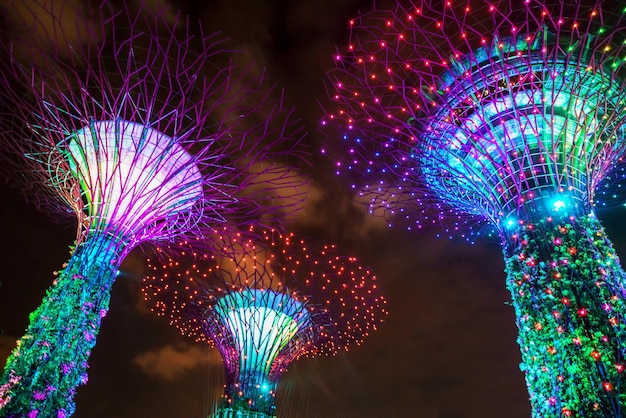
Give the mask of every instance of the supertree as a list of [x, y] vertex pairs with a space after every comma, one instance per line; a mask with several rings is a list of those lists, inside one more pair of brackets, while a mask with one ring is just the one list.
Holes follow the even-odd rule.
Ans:
[[625, 21], [623, 6], [596, 1], [589, 4], [529, 0], [484, 2], [395, 2], [391, 10], [377, 10], [350, 21], [351, 43], [335, 55], [337, 67], [329, 72], [331, 95], [337, 104], [321, 123], [332, 126], [326, 152], [342, 151], [336, 162], [337, 173], [364, 179], [352, 185], [375, 210], [413, 230], [441, 222], [452, 237], [457, 231], [473, 242], [475, 235], [496, 230], [503, 247], [507, 280], [516, 314], [522, 361], [534, 417], [618, 417], [626, 414], [626, 391], [622, 388], [626, 345], [625, 276], [613, 247], [593, 211], [595, 187], [619, 164], [626, 146], [624, 119], [626, 115]]
[[218, 233], [211, 247], [221, 250], [208, 253], [195, 253], [192, 257], [172, 259], [158, 257], [148, 262], [149, 270], [143, 288], [146, 299], [156, 314], [170, 318], [170, 322], [184, 334], [215, 346], [221, 354], [226, 370], [225, 391], [221, 403], [211, 416], [215, 418], [248, 417], [260, 418], [276, 416], [275, 396], [279, 379], [293, 361], [304, 355], [329, 355], [361, 343], [371, 330], [375, 330], [386, 314], [386, 301], [379, 290], [373, 272], [359, 265], [355, 258], [342, 255], [334, 245], [310, 245], [292, 233], [280, 234], [276, 230], [258, 229], [253, 233], [260, 238], [252, 239], [224, 230]]
[[141, 243], [163, 243], [201, 237], [200, 226], [217, 227], [228, 218], [230, 222], [271, 222], [270, 216], [304, 198], [296, 193], [302, 180], [287, 163], [301, 161], [304, 154], [298, 148], [302, 135], [280, 93], [253, 67], [239, 69], [218, 34], [206, 35], [196, 23], [171, 11], [116, 9], [106, 3], [77, 11], [77, 21], [67, 21], [69, 2], [62, 8], [33, 11], [35, 40], [8, 43], [3, 75], [3, 168], [10, 168], [12, 180], [34, 204], [58, 214], [74, 214], [78, 223], [77, 239], [69, 261], [57, 274], [41, 305], [31, 314], [29, 326], [7, 362], [0, 387], [0, 415], [11, 417], [65, 417], [73, 414], [75, 389], [87, 381], [88, 358], [109, 305], [111, 287], [125, 256]]

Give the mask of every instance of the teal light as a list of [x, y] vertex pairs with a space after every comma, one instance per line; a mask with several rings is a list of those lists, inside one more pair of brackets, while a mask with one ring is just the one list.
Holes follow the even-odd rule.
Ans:
[[[240, 372], [261, 372], [268, 376], [271, 367], [278, 354], [288, 343], [298, 331], [298, 321], [289, 315], [271, 307], [255, 306], [248, 306], [228, 310], [224, 319], [235, 341], [240, 358]], [[262, 387], [268, 388], [267, 384], [263, 384]]]
[[564, 201], [560, 199], [557, 200], [553, 202], [553, 209], [558, 212], [558, 211], [566, 206]]
[[517, 224], [517, 220], [511, 217], [508, 217], [504, 222], [504, 224], [507, 229], [511, 229], [516, 227]]
[[95, 344], [101, 323], [109, 308], [110, 290], [117, 276], [123, 244], [111, 241], [109, 237], [92, 234], [87, 240], [76, 248], [66, 267], [58, 273], [54, 284], [48, 291], [42, 302], [30, 316], [30, 322], [25, 334], [7, 360], [2, 380], [10, 383], [5, 400], [9, 403], [0, 408], [0, 417], [27, 417], [34, 408], [42, 413], [36, 416], [70, 417], [75, 409], [74, 393], [77, 387], [86, 383], [89, 356]]
[[623, 318], [626, 305], [623, 296], [625, 292], [624, 281], [626, 275], [619, 265], [615, 251], [595, 216], [578, 213], [577, 216], [535, 220], [508, 231], [504, 253], [507, 275], [507, 286], [512, 296], [512, 304], [516, 311], [522, 360], [521, 369], [525, 374], [533, 410], [533, 417], [622, 417], [619, 405], [625, 405], [626, 395], [619, 390], [624, 384], [626, 327]]
[[210, 328], [215, 324], [222, 339], [228, 343], [217, 344], [227, 369], [226, 404], [220, 408], [221, 414], [225, 408], [232, 408], [244, 417], [252, 416], [247, 413], [262, 413], [272, 416], [275, 409], [274, 402], [278, 380], [282, 367], [278, 358], [297, 337], [306, 342], [306, 329], [313, 326], [305, 304], [296, 300], [290, 295], [267, 289], [257, 289], [243, 288], [223, 295], [216, 303], [207, 319]]
[[[620, 267], [614, 250], [591, 211], [595, 186], [625, 153], [626, 141], [622, 132], [623, 104], [626, 94], [622, 82], [615, 80], [610, 60], [601, 65], [593, 59], [572, 64], [571, 58], [579, 59], [579, 46], [573, 45], [565, 55], [558, 47], [547, 55], [539, 43], [535, 48], [511, 49], [511, 55], [474, 51], [464, 74], [451, 74], [441, 82], [448, 89], [429, 118], [421, 161], [427, 185], [451, 205], [495, 222], [501, 229], [509, 288], [516, 311], [522, 357], [534, 417], [622, 417], [626, 396], [621, 389], [626, 351], [626, 327], [623, 322], [626, 273]], [[549, 39], [555, 35], [547, 32], [539, 34]]]

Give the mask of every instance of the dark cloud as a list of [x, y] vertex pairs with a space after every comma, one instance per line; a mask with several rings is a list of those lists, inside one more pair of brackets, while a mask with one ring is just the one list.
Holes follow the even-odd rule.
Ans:
[[[150, 376], [170, 380], [174, 380], [193, 369], [204, 367], [208, 363], [210, 358], [218, 359], [215, 355], [211, 357], [208, 354], [200, 345], [182, 344], [178, 346], [167, 345], [163, 347], [138, 354], [133, 360], [143, 372]], [[221, 362], [216, 362], [216, 364], [221, 364]]]

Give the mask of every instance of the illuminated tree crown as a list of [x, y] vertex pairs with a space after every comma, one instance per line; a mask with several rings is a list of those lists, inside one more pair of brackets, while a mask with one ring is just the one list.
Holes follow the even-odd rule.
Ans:
[[280, 377], [292, 362], [303, 355], [333, 354], [354, 344], [360, 345], [371, 329], [376, 329], [385, 313], [385, 299], [381, 296], [371, 271], [358, 265], [355, 258], [339, 255], [334, 246], [311, 247], [291, 234], [282, 235], [274, 231], [262, 230], [260, 242], [225, 229], [219, 232], [211, 246], [222, 250], [208, 254], [196, 254], [186, 260], [149, 260], [150, 276], [145, 280], [144, 294], [157, 314], [169, 317], [171, 324], [198, 341], [206, 341], [216, 346], [223, 358], [226, 370], [226, 391], [222, 405], [213, 417], [233, 416], [258, 417], [274, 416], [276, 388]]
[[448, 233], [481, 231], [471, 226], [486, 220], [498, 228], [521, 213], [559, 209], [564, 205], [588, 212], [594, 202], [594, 189], [621, 158], [626, 146], [622, 133], [626, 102], [624, 69], [623, 17], [595, 4], [556, 8], [534, 0], [519, 4], [460, 4], [436, 6], [423, 1], [406, 8], [398, 3], [394, 11], [378, 11], [350, 21], [351, 41], [346, 51], [336, 54], [337, 69], [330, 72], [331, 94], [340, 105], [322, 121], [341, 127], [344, 140], [341, 148], [350, 151], [336, 163], [337, 171], [367, 181], [353, 186], [370, 202], [372, 211], [384, 210], [389, 217], [413, 230], [442, 221]]
[[335, 54], [337, 68], [329, 73], [331, 95], [337, 106], [322, 122], [334, 135], [323, 151], [337, 156], [336, 172], [357, 179], [352, 186], [376, 214], [382, 210], [389, 219], [415, 230], [434, 224], [443, 224], [449, 236], [460, 233], [470, 241], [486, 222], [497, 231], [502, 243], [509, 289], [517, 318], [521, 355], [534, 417], [622, 417], [626, 408], [623, 374], [626, 351], [626, 274], [592, 209], [597, 187], [619, 164], [626, 150], [624, 133], [626, 110], [626, 19], [623, 11], [599, 0], [590, 4], [530, 0], [495, 2], [408, 2], [408, 7], [397, 2], [392, 10], [377, 10], [350, 21], [351, 38], [348, 47]]

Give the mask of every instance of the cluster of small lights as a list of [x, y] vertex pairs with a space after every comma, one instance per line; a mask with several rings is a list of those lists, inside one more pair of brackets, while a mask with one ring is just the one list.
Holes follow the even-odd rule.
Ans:
[[291, 363], [301, 356], [316, 355], [331, 355], [361, 343], [386, 315], [386, 300], [381, 294], [372, 271], [359, 265], [354, 257], [341, 255], [334, 245], [310, 245], [292, 233], [282, 234], [276, 231], [251, 227], [244, 233], [237, 233], [225, 227], [208, 240], [217, 250], [209, 254], [193, 252], [174, 259], [165, 257], [163, 252], [147, 262], [151, 274], [144, 279], [143, 293], [156, 315], [164, 316], [186, 336], [215, 345], [222, 355], [227, 371], [227, 385], [224, 399], [226, 407], [271, 413], [277, 381]]
[[315, 345], [308, 354], [335, 354], [340, 350], [346, 350], [353, 345], [360, 345], [371, 330], [375, 330], [386, 314], [386, 301], [379, 290], [375, 275], [371, 270], [360, 265], [355, 257], [342, 255], [334, 245], [320, 244], [319, 248], [309, 244], [292, 233], [282, 234], [274, 230], [267, 230], [251, 227], [249, 231], [260, 238], [249, 238], [248, 234], [231, 233], [228, 228], [219, 230], [209, 241], [222, 249], [211, 254], [189, 251], [194, 261], [187, 265], [180, 259], [157, 257], [148, 260], [150, 275], [144, 279], [144, 293], [147, 300], [158, 315], [169, 317], [171, 321], [182, 333], [200, 341], [216, 343], [203, 327], [202, 318], [223, 295], [233, 291], [239, 292], [249, 289], [263, 289], [284, 294], [305, 305], [315, 324], [320, 327]]
[[[626, 351], [626, 325], [624, 321], [626, 291], [624, 276], [614, 249], [596, 218], [590, 215], [575, 217], [550, 217], [533, 222], [518, 222], [511, 228], [506, 251], [507, 285], [512, 295], [520, 333], [518, 340], [522, 354], [522, 369], [526, 374], [534, 416], [586, 416], [591, 411], [601, 411], [605, 417], [618, 417], [626, 396], [620, 389], [623, 383]], [[575, 382], [574, 388], [564, 382]]]
[[522, 2], [438, 2], [407, 8], [398, 1], [392, 11], [373, 11], [349, 22], [351, 38], [347, 47], [335, 55], [336, 68], [329, 73], [329, 88], [335, 106], [321, 122], [332, 135], [322, 152], [336, 158], [335, 172], [354, 181], [352, 188], [374, 213], [414, 230], [440, 223], [449, 237], [461, 235], [472, 243], [476, 235], [496, 232], [504, 249], [508, 284], [517, 316], [524, 371], [535, 417], [584, 416], [621, 417], [626, 394], [620, 389], [626, 351], [626, 326], [623, 321], [626, 276], [592, 209], [620, 199], [624, 172], [626, 104], [626, 10], [613, 9], [599, 1], [586, 4], [526, 0]]
[[[522, 3], [482, 4], [460, 2], [407, 9], [398, 3], [393, 11], [373, 11], [349, 22], [351, 38], [347, 47], [334, 56], [337, 68], [329, 73], [335, 106], [321, 122], [339, 130], [342, 140], [332, 139], [321, 152], [339, 158], [336, 162], [336, 173], [354, 179], [353, 189], [366, 197], [373, 213], [383, 213], [388, 221], [416, 230], [435, 222], [443, 226], [448, 237], [461, 235], [473, 243], [476, 234], [493, 233], [493, 228], [483, 228], [484, 221], [497, 225], [504, 216], [533, 199], [516, 194], [531, 191], [537, 182], [551, 181], [552, 185], [580, 189], [583, 201], [593, 203], [593, 190], [615, 166], [626, 145], [621, 139], [621, 121], [626, 113], [626, 95], [623, 82], [611, 80], [623, 75], [626, 52], [620, 32], [625, 23], [620, 11], [603, 9], [599, 3], [559, 9], [535, 0]], [[519, 117], [521, 108], [528, 107], [531, 114], [544, 115], [544, 101], [558, 101], [563, 109], [581, 108], [561, 121], [564, 136], [576, 136], [536, 152], [531, 144], [549, 145], [528, 131], [540, 129], [538, 117]], [[589, 124], [581, 132], [571, 119], [587, 117]], [[515, 136], [508, 135], [526, 123], [527, 131]], [[546, 96], [524, 104], [539, 91]], [[584, 80], [578, 72], [581, 66], [588, 79]], [[554, 117], [561, 111], [546, 109]], [[555, 77], [564, 81], [553, 84]]]

